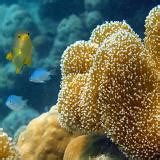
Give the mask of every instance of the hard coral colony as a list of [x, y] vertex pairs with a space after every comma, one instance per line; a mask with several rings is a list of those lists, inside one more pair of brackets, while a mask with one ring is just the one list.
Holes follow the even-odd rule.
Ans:
[[[107, 22], [93, 30], [92, 34], [89, 41], [78, 41], [67, 48], [63, 53], [61, 66], [62, 68], [62, 82], [57, 104], [59, 115], [59, 121], [57, 121], [57, 113], [54, 108], [29, 123], [27, 129], [19, 135], [18, 146], [23, 160], [31, 159], [36, 160], [42, 159], [44, 160], [62, 159], [66, 147], [69, 142], [74, 136], [73, 131], [79, 131], [84, 134], [95, 133], [106, 134], [114, 142], [119, 145], [120, 149], [131, 159], [158, 159], [160, 151], [159, 147], [160, 135], [160, 118], [160, 91], [159, 87], [160, 69], [159, 59], [160, 53], [160, 6], [155, 6], [150, 12], [146, 20], [145, 28], [146, 27], [144, 43], [141, 40], [128, 24], [124, 22]], [[63, 130], [63, 127], [70, 131]]]

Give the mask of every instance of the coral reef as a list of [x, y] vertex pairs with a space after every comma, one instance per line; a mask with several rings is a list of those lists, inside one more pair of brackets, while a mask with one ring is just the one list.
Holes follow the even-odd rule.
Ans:
[[[104, 133], [113, 140], [112, 141], [118, 144], [122, 151], [132, 158], [137, 158], [145, 159], [150, 158], [157, 159], [159, 152], [158, 148], [159, 136], [159, 93], [160, 63], [159, 53], [160, 48], [159, 37], [160, 30], [159, 13], [159, 6], [155, 7], [149, 14], [146, 19], [145, 26], [145, 37], [143, 43], [129, 25], [124, 22], [117, 22], [124, 19], [129, 23], [140, 36], [143, 37], [144, 24], [143, 23], [148, 11], [160, 2], [156, 1], [140, 1], [136, 4], [134, 1], [126, 0], [116, 1], [118, 0], [62, 0], [44, 0], [40, 1], [22, 0], [1, 0], [0, 5], [0, 36], [1, 40], [0, 49], [0, 98], [1, 111], [0, 116], [0, 126], [2, 126], [2, 121], [9, 111], [4, 105], [4, 99], [11, 93], [17, 93], [29, 99], [30, 106], [34, 106], [38, 111], [43, 112], [46, 105], [50, 106], [56, 102], [59, 89], [59, 82], [60, 78], [59, 65], [61, 54], [66, 47], [75, 41], [82, 39], [90, 41], [79, 41], [73, 44], [66, 49], [61, 60], [62, 82], [57, 105], [60, 113], [59, 119], [61, 126], [73, 131], [77, 130], [83, 132], [83, 134], [92, 132]], [[4, 60], [5, 55], [12, 46], [13, 38], [15, 33], [20, 31], [30, 31], [34, 46], [33, 63], [32, 68], [23, 70], [23, 75], [15, 76], [12, 66]], [[50, 148], [50, 138], [53, 143], [57, 143], [56, 138], [60, 138], [54, 135], [55, 141], [53, 140], [50, 131], [46, 128], [52, 128], [50, 123], [47, 123], [39, 136], [44, 134], [49, 135], [48, 141], [38, 143], [35, 135], [40, 128], [34, 127], [31, 120], [31, 130], [28, 131], [29, 126], [24, 132], [26, 137], [32, 135], [31, 139], [28, 143], [26, 139], [20, 147], [22, 154], [26, 158], [27, 151], [30, 158], [39, 159], [42, 154], [42, 159], [48, 156], [57, 156]], [[36, 67], [44, 67], [50, 70], [55, 69], [57, 74], [53, 76], [51, 81], [44, 85], [36, 85], [28, 82], [28, 77]], [[42, 125], [42, 121], [53, 119], [50, 112], [44, 114], [38, 118], [36, 124]], [[7, 130], [6, 124], [4, 129], [11, 134], [19, 127], [15, 123], [23, 124], [17, 121], [11, 126], [12, 130]], [[69, 140], [62, 149], [63, 151], [58, 156], [61, 160]], [[28, 148], [29, 145], [37, 144], [33, 153]], [[44, 153], [43, 149], [39, 147], [41, 144], [49, 150]], [[106, 21], [117, 20], [116, 22], [105, 22], [103, 25], [95, 26]], [[109, 159], [111, 158], [107, 153], [103, 158]], [[61, 130], [59, 123], [56, 116], [56, 123]], [[89, 39], [90, 33], [94, 27], [94, 30]], [[124, 39], [127, 43], [120, 43]], [[128, 51], [132, 52], [129, 55]], [[25, 153], [25, 146], [27, 149]], [[37, 155], [33, 156], [35, 152]], [[102, 157], [96, 157], [97, 159]]]
[[11, 79], [15, 73], [13, 65], [8, 63], [9, 64], [7, 64], [4, 66], [3, 67], [0, 63], [0, 75], [4, 75], [2, 76], [0, 76], [0, 86], [1, 90], [3, 88], [9, 88], [9, 89], [13, 87], [14, 83], [15, 82], [11, 80]]
[[78, 41], [72, 45], [65, 50], [63, 55], [62, 58], [61, 73], [62, 71], [63, 76], [66, 76], [73, 73], [74, 74], [82, 73], [86, 73], [89, 70], [93, 63], [93, 57], [95, 53], [96, 55], [96, 51], [98, 47], [96, 44], [84, 41]]
[[[77, 46], [73, 44], [68, 49], [72, 51], [77, 50], [76, 55], [72, 54], [66, 50], [62, 60], [62, 73], [68, 71], [68, 73], [74, 69], [74, 73], [67, 76], [62, 77], [62, 82], [57, 105], [59, 109], [59, 119], [62, 127], [72, 130], [79, 130], [84, 133], [106, 133], [115, 143], [119, 144], [121, 150], [131, 158], [158, 158], [158, 146], [159, 134], [158, 130], [159, 120], [159, 92], [158, 81], [159, 75], [155, 66], [158, 62], [153, 57], [159, 56], [159, 45], [160, 41], [159, 36], [159, 28], [160, 20], [158, 16], [160, 13], [160, 8], [157, 6], [151, 10], [146, 20], [145, 45], [141, 42], [141, 40], [125, 22], [116, 22], [106, 23], [96, 28], [93, 32], [90, 39], [91, 43], [97, 43], [99, 46], [93, 59], [88, 58], [88, 62], [93, 61], [92, 66], [88, 68], [85, 74], [79, 70], [79, 66], [83, 66], [79, 60], [81, 60], [80, 55], [84, 52], [82, 47]], [[63, 62], [67, 62], [67, 58], [71, 60], [76, 59], [77, 64], [71, 65], [70, 68]], [[82, 84], [77, 77], [82, 77], [83, 79]], [[74, 46], [78, 47], [75, 50]], [[150, 27], [152, 24], [152, 30]]]
[[[64, 49], [66, 45], [65, 44], [69, 45], [70, 44], [77, 40], [81, 37], [81, 38], [83, 37], [84, 39], [85, 31], [84, 26], [82, 20], [77, 16], [73, 14], [74, 15], [71, 15], [67, 18], [62, 19], [57, 27], [57, 33], [54, 43], [54, 48], [62, 48]], [[63, 46], [59, 46], [61, 45], [63, 44]]]
[[38, 54], [37, 54], [39, 58], [44, 58], [48, 56], [49, 55], [45, 53], [49, 53], [50, 49], [51, 49], [50, 46], [51, 46], [53, 42], [53, 38], [52, 37], [47, 35], [48, 34], [43, 34], [36, 36], [33, 40], [33, 44], [35, 49]]
[[[81, 41], [77, 42], [66, 49], [63, 55], [62, 62], [62, 72], [64, 80], [63, 81], [61, 85], [65, 87], [60, 91], [59, 96], [58, 104], [59, 108], [58, 108], [60, 112], [65, 112], [64, 108], [67, 110], [69, 110], [71, 114], [64, 114], [68, 117], [61, 117], [61, 121], [69, 121], [67, 120], [72, 119], [71, 125], [73, 129], [74, 127], [73, 123], [74, 124], [78, 125], [80, 118], [81, 115], [78, 114], [80, 109], [79, 105], [81, 92], [81, 88], [85, 86], [86, 81], [87, 73], [88, 70], [91, 66], [93, 62], [93, 55], [96, 53], [97, 45], [93, 44], [89, 42]], [[72, 118], [73, 118], [72, 114], [75, 115], [73, 120]], [[63, 124], [68, 123], [66, 122]]]
[[[83, 125], [87, 128], [89, 124], [82, 124], [84, 120], [85, 122], [83, 123], [87, 123], [87, 114], [91, 113], [82, 108], [86, 108], [91, 105], [94, 109], [97, 105], [94, 99], [96, 96], [101, 77], [104, 69], [101, 70], [100, 66], [96, 66], [95, 69], [97, 69], [97, 76], [93, 78], [93, 71], [87, 73], [89, 70], [93, 69], [92, 65], [94, 65], [93, 60], [95, 60], [94, 54], [96, 53], [97, 49], [97, 45], [95, 43], [99, 44], [105, 37], [106, 36], [112, 33], [117, 30], [121, 27], [127, 30], [131, 30], [129, 26], [125, 23], [117, 22], [115, 22], [111, 24], [107, 23], [101, 26], [101, 28], [98, 26], [94, 31], [91, 37], [91, 42], [85, 42], [81, 43], [77, 42], [65, 50], [63, 55], [62, 58], [62, 74], [66, 75], [67, 73], [76, 73], [72, 75], [71, 74], [72, 79], [71, 77], [67, 82], [68, 75], [67, 79], [66, 77], [62, 83], [62, 88], [59, 94], [58, 104], [59, 110], [59, 111], [64, 114], [60, 114], [60, 121], [62, 125], [66, 124], [68, 121], [71, 125], [67, 124], [67, 126], [72, 128], [76, 127], [78, 128]], [[79, 87], [77, 78], [78, 77], [83, 77], [84, 81], [82, 86]], [[84, 107], [79, 103], [82, 103], [80, 102], [85, 100], [86, 97], [86, 106]], [[90, 44], [90, 48], [84, 47], [83, 46], [84, 43], [89, 44]], [[99, 123], [97, 119], [97, 123], [93, 125], [94, 127], [99, 125], [100, 121]], [[81, 94], [84, 94], [85, 91], [87, 91], [86, 95], [82, 95], [85, 96], [81, 98]], [[92, 46], [94, 46], [93, 51], [91, 51], [90, 52]], [[86, 62], [90, 62], [90, 65], [86, 64]], [[85, 83], [90, 83], [89, 85], [83, 84]], [[76, 86], [77, 86], [77, 90], [74, 89], [75, 87]], [[68, 93], [73, 93], [71, 92], [76, 93], [74, 94], [70, 94]], [[81, 73], [82, 75], [77, 74], [78, 73]], [[77, 98], [75, 98], [75, 97], [77, 93]], [[92, 52], [94, 53], [91, 57]], [[90, 128], [94, 129], [92, 126]], [[89, 104], [89, 103], [93, 103], [94, 104]], [[98, 72], [100, 72], [99, 76]], [[82, 74], [86, 73], [86, 75]], [[71, 89], [71, 85], [72, 87], [73, 89]], [[72, 92], [74, 91], [74, 90], [77, 92]], [[76, 115], [75, 117], [72, 115]], [[90, 99], [93, 98], [93, 100]], [[96, 56], [97, 58], [97, 53]], [[73, 65], [72, 63], [73, 60]], [[76, 78], [74, 79], [75, 76]], [[79, 122], [80, 124], [77, 123]]]
[[3, 120], [1, 124], [2, 128], [6, 131], [8, 135], [13, 137], [14, 135], [14, 134], [20, 126], [26, 125], [33, 119], [39, 116], [39, 114], [36, 110], [29, 107], [25, 107], [27, 108], [22, 108], [24, 109], [17, 111], [19, 112], [14, 112], [14, 111], [8, 114]]
[[[36, 95], [40, 101], [43, 97], [43, 102], [35, 100], [30, 101], [32, 106], [37, 107], [41, 111], [45, 104], [52, 105], [56, 103], [57, 95], [58, 94], [60, 77], [59, 70], [60, 70], [59, 66], [61, 54], [66, 47], [75, 41], [81, 39], [88, 39], [91, 31], [95, 28], [97, 24], [100, 24], [107, 20], [120, 20], [125, 19], [134, 29], [137, 32], [143, 37], [143, 33], [144, 27], [143, 22], [149, 10], [159, 2], [157, 1], [148, 1], [144, 3], [142, 1], [135, 3], [129, 0], [123, 0], [119, 1], [115, 0], [79, 0], [81, 1], [73, 0], [64, 0], [63, 2], [60, 0], [44, 0], [40, 1], [22, 0], [6, 0], [8, 1], [1, 0], [0, 5], [0, 17], [1, 21], [0, 28], [0, 36], [1, 40], [0, 47], [1, 52], [0, 55], [0, 66], [2, 66], [2, 71], [0, 71], [0, 75], [5, 75], [0, 77], [0, 88], [1, 92], [0, 94], [3, 99], [13, 91], [17, 90], [17, 84], [19, 84], [18, 91], [21, 95], [26, 97], [26, 93], [30, 91], [34, 87], [26, 82], [26, 80], [33, 69], [40, 67], [44, 67], [48, 69], [55, 69], [58, 73], [53, 80], [53, 85], [55, 82], [55, 86], [53, 86], [54, 90], [51, 90], [50, 87], [44, 89], [42, 86], [38, 86], [38, 93], [43, 93]], [[5, 54], [12, 48], [13, 38], [15, 34], [20, 31], [25, 31], [30, 32], [34, 47], [32, 68], [24, 69], [22, 74], [18, 77], [14, 75], [15, 74], [7, 71], [7, 63], [5, 60]], [[5, 109], [1, 112], [3, 119], [8, 111]], [[44, 92], [54, 96], [47, 97], [43, 94]], [[8, 83], [2, 83], [6, 81]], [[23, 89], [25, 87], [25, 92]]]
[[110, 0], [84, 0], [85, 9], [88, 11], [95, 10], [101, 10], [105, 8], [109, 1]]
[[14, 134], [14, 138], [13, 138], [15, 143], [19, 142], [18, 141], [19, 135], [26, 129], [26, 125], [23, 125], [19, 127]]
[[102, 12], [100, 12], [96, 10], [93, 11], [89, 12], [86, 12], [85, 15], [85, 24], [87, 29], [89, 29], [89, 30], [94, 28], [97, 24], [101, 24], [102, 20], [103, 22], [103, 17], [101, 13]]
[[116, 22], [107, 22], [101, 25], [98, 25], [93, 31], [90, 38], [90, 41], [99, 45], [101, 45], [105, 39], [106, 39], [110, 36], [117, 31], [121, 29], [126, 30], [126, 31], [134, 33], [130, 26], [124, 21], [122, 22], [114, 21]]
[[55, 159], [58, 160], [62, 160], [65, 149], [70, 140], [75, 136], [72, 132], [68, 132], [64, 129], [60, 127], [57, 116], [57, 110], [55, 106], [54, 106], [51, 111], [43, 114], [39, 117], [31, 121], [27, 127], [20, 135], [18, 141], [18, 147], [23, 160], [29, 160], [27, 159], [34, 160], [51, 160]]
[[125, 159], [125, 156], [118, 150], [117, 146], [110, 141], [105, 135], [84, 135], [80, 136], [78, 132], [71, 132], [64, 129], [60, 127], [58, 120], [58, 111], [56, 107], [57, 106], [53, 106], [49, 112], [43, 114], [39, 117], [31, 121], [29, 125], [21, 128], [18, 132], [15, 138], [15, 142], [16, 141], [23, 160], [28, 160], [28, 158], [32, 160], [51, 160], [55, 159], [60, 160], [64, 159], [65, 160], [77, 160], [78, 158], [83, 159], [89, 159], [89, 157], [94, 157], [101, 154], [105, 153], [113, 159], [117, 157], [121, 160]]
[[146, 36], [144, 40], [146, 52], [148, 53], [155, 62], [156, 64], [156, 69], [157, 69], [159, 73], [160, 71], [160, 36], [159, 38], [160, 34], [160, 5], [152, 9], [146, 19], [145, 24], [145, 29], [146, 27], [145, 34]]
[[96, 135], [92, 134], [94, 135], [82, 135], [75, 138], [68, 143], [70, 144], [68, 144], [64, 154], [63, 160], [89, 160], [96, 159], [93, 157], [97, 157], [97, 155], [101, 156], [99, 155], [105, 154], [112, 160], [122, 160], [126, 159], [124, 155], [118, 150], [117, 146], [110, 141], [105, 135]]
[[15, 160], [19, 160], [20, 158], [20, 156], [15, 146], [12, 142], [10, 137], [8, 137], [8, 136], [4, 131], [3, 133], [3, 129], [0, 129], [0, 159]]

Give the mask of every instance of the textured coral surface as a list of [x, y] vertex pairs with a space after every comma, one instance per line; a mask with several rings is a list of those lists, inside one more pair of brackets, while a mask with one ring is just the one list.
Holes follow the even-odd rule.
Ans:
[[160, 5], [158, 5], [158, 6], [152, 9], [146, 19], [145, 24], [146, 29], [145, 34], [146, 36], [144, 40], [146, 50], [148, 53], [156, 63], [156, 67], [160, 72], [160, 10], [159, 12], [160, 8]]
[[[74, 71], [74, 74], [69, 74], [69, 76], [62, 74], [62, 82], [57, 105], [59, 108], [59, 119], [62, 127], [72, 130], [79, 130], [84, 133], [106, 133], [113, 141], [119, 145], [122, 151], [132, 158], [139, 158], [143, 159], [150, 158], [157, 159], [160, 151], [158, 143], [160, 139], [159, 131], [160, 121], [159, 117], [160, 109], [160, 100], [159, 96], [160, 92], [159, 85], [159, 81], [160, 75], [159, 71], [160, 39], [160, 5], [151, 10], [146, 19], [146, 27], [144, 44], [137, 34], [124, 22], [107, 22], [93, 30], [93, 32], [89, 41], [98, 45], [96, 52], [93, 56], [87, 56], [90, 63], [90, 67], [85, 68], [85, 74], [78, 69], [86, 63], [87, 59], [84, 60], [80, 57], [90, 53], [90, 49], [85, 47], [86, 51], [85, 51], [83, 46], [76, 43], [72, 45], [64, 51], [64, 56], [62, 56], [62, 73], [69, 73]], [[75, 64], [69, 66], [65, 62], [71, 61], [71, 65], [73, 59]], [[70, 54], [70, 51], [77, 51], [76, 54]]]
[[93, 61], [93, 57], [96, 52], [98, 45], [97, 45], [94, 43], [83, 41], [77, 41], [77, 42], [67, 48], [64, 53], [62, 59], [62, 64], [64, 64], [60, 67], [62, 67], [62, 73], [64, 76], [73, 73], [86, 73], [92, 65]]
[[123, 153], [119, 151], [116, 145], [111, 142], [105, 135], [100, 135], [93, 134], [89, 135], [82, 135], [75, 138], [68, 143], [70, 144], [68, 144], [64, 154], [63, 160], [93, 160], [97, 159], [102, 160], [96, 156], [99, 155], [99, 157], [101, 157], [100, 155], [104, 154], [111, 160], [126, 160], [125, 155], [121, 154]]
[[[159, 82], [160, 78], [158, 57], [160, 53], [159, 47], [160, 41], [159, 36], [159, 31], [160, 19], [158, 15], [160, 14], [160, 5], [151, 10], [146, 19], [146, 26], [144, 43], [126, 22], [107, 22], [93, 30], [89, 41], [78, 41], [68, 47], [64, 52], [61, 63], [62, 78], [61, 89], [59, 93], [57, 104], [50, 111], [31, 121], [26, 129], [20, 135], [18, 141], [18, 146], [23, 159], [26, 160], [62, 160], [63, 158], [66, 160], [73, 158], [80, 160], [82, 155], [88, 153], [87, 158], [90, 156], [91, 152], [85, 152], [89, 147], [93, 140], [89, 140], [87, 135], [77, 137], [77, 134], [72, 134], [76, 131], [84, 133], [99, 133], [107, 135], [111, 140], [119, 146], [120, 150], [124, 152], [130, 159], [153, 159], [157, 160], [160, 152], [159, 148], [160, 134], [159, 128], [160, 124], [160, 96]], [[106, 158], [111, 158], [107, 154]], [[99, 143], [98, 147], [102, 147]], [[95, 148], [91, 147], [91, 150]]]
[[8, 135], [2, 130], [4, 129], [0, 129], [0, 159], [2, 160], [6, 160], [4, 159], [9, 160], [18, 160], [20, 158], [18, 154], [18, 152], [15, 147], [11, 140], [10, 136], [9, 138]]
[[62, 160], [65, 149], [70, 140], [72, 139], [73, 135], [71, 132], [68, 132], [64, 129], [60, 127], [57, 117], [57, 112], [55, 108], [55, 106], [51, 111], [43, 114], [39, 117], [31, 121], [24, 132], [23, 131], [20, 135], [18, 142], [18, 146], [23, 160]]

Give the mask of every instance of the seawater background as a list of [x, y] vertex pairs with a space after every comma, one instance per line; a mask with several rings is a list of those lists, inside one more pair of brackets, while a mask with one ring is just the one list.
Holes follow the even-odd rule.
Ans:
[[[81, 0], [34, 0], [36, 1], [28, 0], [0, 0], [0, 78], [0, 127], [3, 127], [9, 135], [13, 136], [15, 132], [19, 127], [28, 123], [33, 118], [37, 116], [56, 103], [57, 98], [60, 86], [60, 58], [65, 48], [70, 44], [82, 39], [86, 40], [90, 37], [91, 32], [96, 26], [96, 25], [104, 23], [105, 21], [126, 20], [136, 32], [143, 38], [144, 36], [144, 20], [150, 10], [160, 2], [159, 0]], [[33, 63], [31, 68], [24, 68], [22, 74], [18, 75], [15, 74], [15, 69], [13, 65], [5, 59], [5, 54], [12, 49], [13, 38], [17, 32], [22, 32], [26, 31], [30, 33], [34, 48], [33, 55]], [[28, 79], [33, 70], [38, 67], [44, 67], [50, 70], [55, 70], [55, 74], [51, 80], [43, 84], [38, 84], [29, 82]], [[6, 98], [12, 94], [19, 95], [28, 100], [28, 107], [16, 112], [9, 110], [5, 105]]]

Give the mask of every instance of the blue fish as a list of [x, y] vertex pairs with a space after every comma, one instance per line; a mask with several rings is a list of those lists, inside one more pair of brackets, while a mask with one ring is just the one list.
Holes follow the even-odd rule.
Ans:
[[29, 78], [29, 81], [36, 83], [43, 83], [51, 79], [51, 76], [55, 75], [54, 74], [54, 72], [53, 71], [49, 71], [43, 68], [39, 68], [37, 69], [33, 72]]
[[15, 111], [20, 109], [26, 106], [27, 106], [27, 100], [23, 100], [23, 98], [21, 96], [11, 95], [7, 98], [5, 105], [6, 104], [7, 107]]

